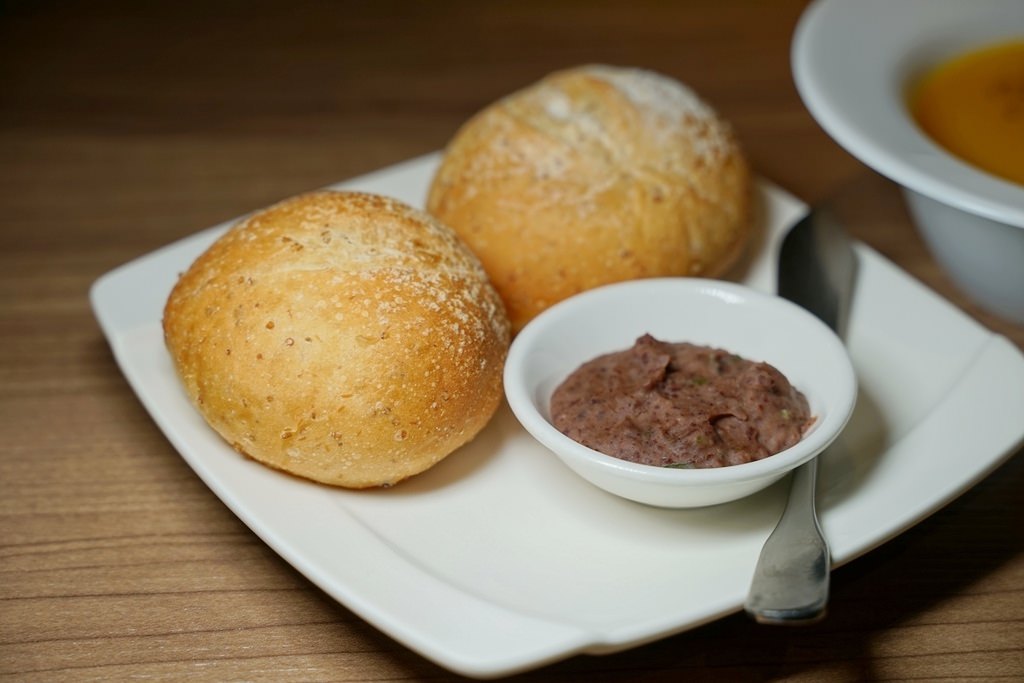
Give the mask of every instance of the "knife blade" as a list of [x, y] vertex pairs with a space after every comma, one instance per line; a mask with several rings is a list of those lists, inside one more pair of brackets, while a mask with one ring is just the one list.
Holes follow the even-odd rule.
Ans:
[[833, 214], [827, 210], [819, 209], [808, 213], [791, 228], [781, 244], [778, 259], [777, 294], [799, 305], [811, 312], [833, 329], [840, 337], [844, 338], [856, 278], [857, 260], [851, 240]]
[[[815, 502], [818, 456], [796, 469], [793, 476], [787, 505], [776, 527], [762, 548], [744, 607], [746, 613], [761, 623], [774, 624], [808, 623], [820, 620], [825, 614], [828, 600], [831, 561], [829, 549], [817, 519]], [[850, 239], [832, 214], [825, 210], [810, 211], [789, 230], [780, 247], [778, 261], [777, 294], [812, 312], [844, 339], [856, 280], [857, 258]]]

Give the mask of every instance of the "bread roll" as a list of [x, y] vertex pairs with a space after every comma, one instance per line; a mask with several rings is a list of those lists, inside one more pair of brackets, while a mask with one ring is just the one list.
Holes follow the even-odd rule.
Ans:
[[240, 452], [274, 468], [328, 484], [357, 488], [391, 485], [428, 468], [474, 437], [490, 419], [502, 396], [501, 374], [509, 339], [508, 321], [500, 300], [475, 257], [452, 231], [425, 213], [386, 197], [350, 192], [316, 192], [287, 200], [242, 220], [200, 256], [175, 285], [164, 310], [164, 338], [187, 393], [207, 422]]
[[507, 307], [514, 331], [553, 303], [578, 292], [610, 282], [654, 276], [720, 276], [736, 260], [749, 236], [751, 180], [748, 166], [730, 126], [685, 86], [667, 77], [643, 70], [600, 66], [587, 66], [558, 72], [487, 107], [466, 123], [451, 140], [429, 190], [428, 210], [455, 229], [480, 258]]

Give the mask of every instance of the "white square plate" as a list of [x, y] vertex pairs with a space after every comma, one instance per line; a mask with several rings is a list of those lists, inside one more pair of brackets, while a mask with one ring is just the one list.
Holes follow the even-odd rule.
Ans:
[[[164, 346], [160, 324], [164, 302], [178, 274], [228, 227], [226, 223], [167, 246], [102, 276], [91, 289], [93, 308], [119, 364], [140, 399], [170, 441], [215, 494], [266, 543], [328, 594], [394, 639], [451, 670], [474, 677], [493, 677], [525, 670], [581, 652], [613, 652], [700, 625], [740, 609], [761, 546], [781, 512], [786, 492], [784, 484], [735, 503], [697, 510], [655, 509], [616, 498], [582, 481], [528, 435], [504, 406], [481, 436], [431, 470], [390, 490], [342, 491], [282, 475], [238, 455], [209, 428], [187, 401]], [[860, 398], [848, 428], [821, 465], [819, 508], [836, 564], [844, 563], [900, 533], [966, 490], [1013, 453], [1024, 437], [1024, 356], [1007, 340], [989, 332], [866, 246], [857, 245], [861, 265], [848, 342], [860, 385]], [[761, 290], [772, 290], [778, 240], [807, 207], [764, 181], [759, 185], [762, 235], [738, 279]], [[439, 157], [435, 153], [336, 186], [386, 194], [420, 207]]]

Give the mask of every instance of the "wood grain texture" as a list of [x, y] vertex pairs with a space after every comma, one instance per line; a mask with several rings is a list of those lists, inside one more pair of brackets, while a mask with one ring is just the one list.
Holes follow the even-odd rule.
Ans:
[[[156, 247], [274, 201], [442, 147], [460, 123], [490, 101], [557, 68], [590, 61], [646, 66], [689, 82], [733, 122], [757, 171], [811, 202], [835, 196], [853, 219], [851, 231], [987, 325], [1024, 347], [1024, 331], [981, 311], [959, 294], [927, 253], [907, 217], [896, 188], [844, 153], [816, 126], [798, 99], [789, 72], [789, 42], [804, 1], [588, 2], [119, 2], [8, 2], [0, 4], [0, 645], [0, 677], [11, 680], [368, 681], [453, 680], [457, 678], [391, 640], [321, 593], [257, 539], [209, 492], [162, 436], [122, 379], [88, 306], [87, 288], [100, 274]], [[573, 658], [521, 676], [529, 681], [688, 681], [1024, 680], [1024, 463], [1018, 456], [953, 503], [904, 535], [834, 573], [831, 615], [819, 625], [797, 630], [762, 628], [739, 615], [614, 656]]]

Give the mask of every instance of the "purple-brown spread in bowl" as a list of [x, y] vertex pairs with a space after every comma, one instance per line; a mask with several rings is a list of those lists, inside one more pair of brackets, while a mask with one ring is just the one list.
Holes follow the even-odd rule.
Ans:
[[813, 420], [805, 397], [773, 365], [748, 360], [725, 350], [692, 344], [663, 342], [645, 334], [629, 349], [602, 355], [581, 365], [555, 391], [551, 400], [552, 421], [556, 428], [574, 440], [602, 453], [637, 463], [676, 468], [708, 468], [740, 464], [768, 457], [797, 443]]
[[[856, 375], [845, 346], [830, 328], [810, 312], [784, 299], [736, 283], [696, 278], [647, 278], [596, 288], [561, 301], [531, 321], [513, 340], [505, 366], [504, 384], [509, 407], [525, 429], [577, 475], [600, 489], [632, 501], [668, 508], [694, 508], [735, 501], [765, 488], [822, 451], [839, 435], [852, 413], [857, 394]], [[700, 394], [714, 384], [710, 373], [686, 375], [690, 363], [677, 360], [676, 345], [658, 339], [705, 346], [691, 352], [717, 374], [739, 373], [736, 355], [749, 360], [764, 360], [781, 373], [761, 367], [757, 372], [735, 378], [734, 385], [756, 388], [723, 398]], [[631, 443], [636, 462], [610, 453], [614, 449], [603, 443], [582, 444], [555, 426], [573, 408], [613, 439]], [[625, 370], [595, 370], [594, 390], [566, 393], [574, 382], [565, 380], [582, 364], [600, 366], [619, 353], [626, 353]], [[752, 439], [732, 440], [770, 412], [786, 429], [770, 429]], [[680, 408], [664, 392], [681, 391], [684, 384], [700, 390]], [[689, 453], [701, 433], [721, 439], [723, 445]], [[731, 466], [705, 466], [733, 462], [740, 452], [761, 458]], [[605, 406], [608, 388], [618, 387], [620, 398]], [[635, 351], [624, 352], [645, 330], [654, 337], [643, 336]], [[744, 400], [747, 393], [763, 398], [751, 408]], [[689, 414], [695, 405], [703, 403], [703, 419]], [[658, 417], [657, 424], [644, 423], [645, 411]], [[568, 383], [553, 404], [551, 398], [561, 383]], [[786, 448], [786, 432], [796, 440]], [[768, 456], [774, 445], [785, 449]]]

